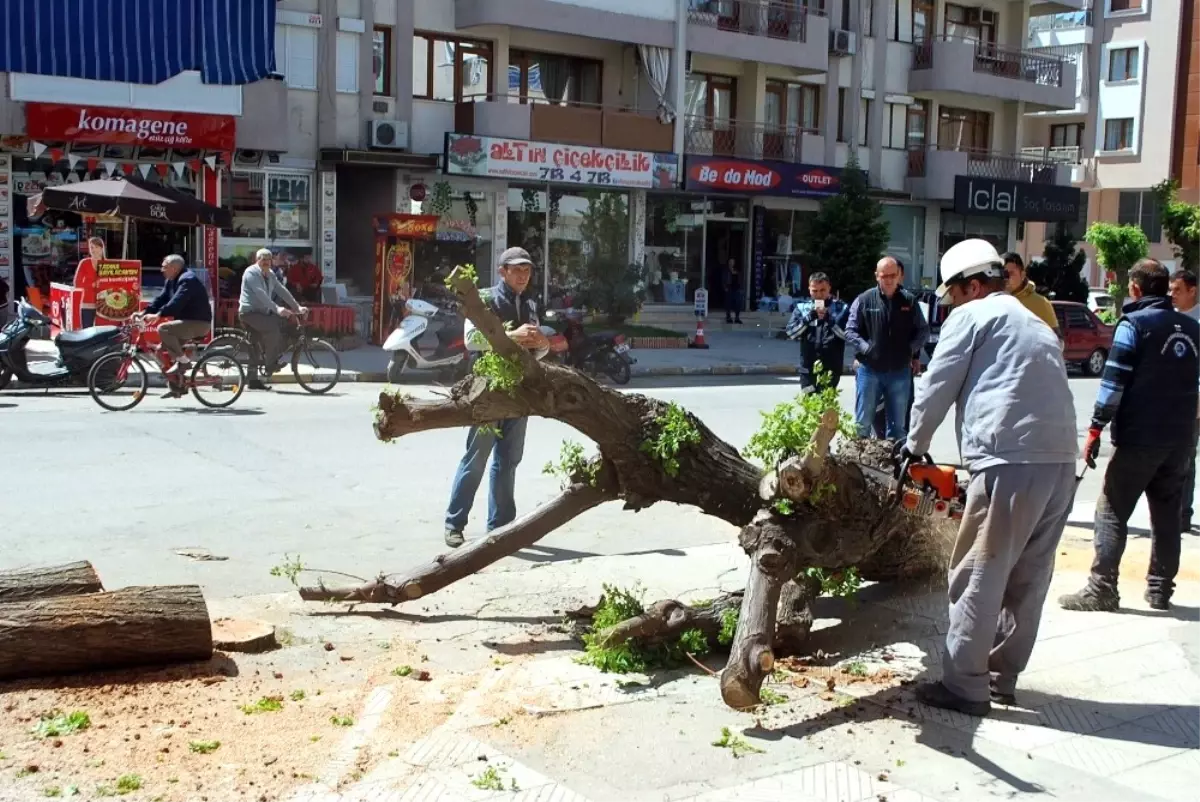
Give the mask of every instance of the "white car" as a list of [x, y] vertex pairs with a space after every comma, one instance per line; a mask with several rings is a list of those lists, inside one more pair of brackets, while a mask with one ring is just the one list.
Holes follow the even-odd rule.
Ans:
[[1102, 310], [1114, 308], [1115, 302], [1112, 296], [1106, 290], [1090, 289], [1088, 295], [1087, 306], [1093, 313], [1098, 313]]

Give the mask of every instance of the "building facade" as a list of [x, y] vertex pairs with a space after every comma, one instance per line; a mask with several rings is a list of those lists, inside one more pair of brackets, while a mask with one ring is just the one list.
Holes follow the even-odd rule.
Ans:
[[[344, 301], [368, 307], [377, 293], [376, 218], [396, 212], [437, 217], [413, 247], [414, 279], [421, 283], [451, 265], [472, 261], [488, 279], [496, 253], [510, 245], [525, 245], [539, 264], [533, 284], [547, 306], [571, 304], [571, 278], [589, 257], [597, 226], [623, 243], [622, 256], [649, 267], [652, 305], [687, 318], [700, 288], [719, 306], [734, 264], [749, 300], [797, 292], [806, 280], [803, 228], [837, 186], [853, 157], [882, 203], [891, 231], [890, 251], [904, 261], [910, 285], [935, 284], [938, 255], [960, 238], [983, 235], [1003, 248], [1016, 243], [1020, 226], [1077, 215], [1077, 169], [1046, 150], [1026, 150], [1044, 116], [1074, 112], [1087, 66], [1081, 58], [1027, 46], [1029, 19], [1083, 9], [1082, 0], [419, 0], [282, 0], [277, 6], [274, 36], [277, 75], [243, 86], [212, 86], [187, 73], [157, 87], [24, 74], [0, 75], [0, 135], [23, 194], [45, 183], [122, 171], [142, 171], [232, 208], [233, 228], [169, 243], [175, 250], [236, 265], [264, 243], [296, 259], [312, 259]], [[97, 143], [94, 154], [69, 131], [43, 126], [45, 103], [69, 107], [60, 118], [111, 108], [137, 120], [182, 121], [225, 131], [225, 140], [159, 150]], [[135, 243], [149, 261], [168, 235], [149, 230]]]

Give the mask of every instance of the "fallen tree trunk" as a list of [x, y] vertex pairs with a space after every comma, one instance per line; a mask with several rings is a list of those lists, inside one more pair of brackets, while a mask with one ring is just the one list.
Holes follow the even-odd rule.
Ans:
[[704, 634], [710, 644], [717, 644], [728, 615], [738, 613], [741, 607], [743, 594], [739, 592], [725, 594], [708, 602], [691, 606], [675, 600], [663, 600], [650, 605], [643, 613], [597, 633], [597, 643], [603, 648], [609, 648], [633, 641], [642, 646], [651, 646], [678, 639], [684, 632], [695, 629]]
[[154, 666], [212, 658], [212, 628], [204, 598], [198, 586], [127, 587], [113, 592], [57, 597], [0, 604], [0, 680], [138, 666]]
[[93, 566], [86, 560], [61, 565], [0, 571], [0, 603], [40, 598], [95, 593], [103, 591], [101, 582]]

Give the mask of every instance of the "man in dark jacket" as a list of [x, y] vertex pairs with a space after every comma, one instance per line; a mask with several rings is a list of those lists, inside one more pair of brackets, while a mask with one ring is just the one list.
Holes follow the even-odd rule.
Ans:
[[809, 298], [798, 302], [794, 308], [786, 330], [789, 338], [799, 341], [801, 356], [799, 370], [801, 389], [807, 391], [816, 390], [815, 367], [818, 361], [831, 379], [831, 387], [836, 387], [842, 375], [849, 308], [842, 300], [832, 298], [831, 281], [825, 273], [817, 272], [808, 279]]
[[847, 328], [847, 341], [854, 349], [859, 366], [856, 376], [856, 424], [859, 437], [871, 437], [877, 402], [882, 395], [886, 411], [888, 439], [901, 440], [908, 434], [905, 422], [909, 403], [914, 364], [929, 335], [929, 327], [912, 293], [900, 286], [903, 274], [896, 260], [886, 256], [877, 263], [876, 274], [878, 286], [859, 295], [851, 306]]
[[1154, 259], [1141, 259], [1129, 273], [1129, 302], [1114, 332], [1113, 345], [1105, 365], [1083, 456], [1091, 465], [1099, 453], [1102, 430], [1111, 421], [1114, 450], [1105, 473], [1102, 493], [1096, 504], [1094, 528], [1094, 559], [1087, 588], [1059, 599], [1063, 609], [1085, 611], [1115, 611], [1119, 608], [1118, 573], [1128, 534], [1128, 521], [1140, 496], [1145, 493], [1150, 511], [1152, 545], [1145, 598], [1151, 608], [1168, 611], [1180, 560], [1182, 495], [1194, 443], [1200, 362], [1200, 323], [1171, 307], [1168, 271]]
[[[490, 454], [492, 458], [490, 476], [490, 497], [487, 531], [491, 531], [512, 522], [516, 518], [515, 493], [515, 472], [523, 456], [527, 417], [502, 420], [492, 425], [469, 427], [465, 451], [457, 470], [445, 519], [445, 543], [454, 549], [464, 543], [463, 532]], [[540, 330], [536, 307], [530, 296], [530, 281], [533, 267], [531, 258], [525, 248], [513, 247], [505, 250], [500, 256], [498, 271], [502, 280], [484, 295], [489, 307], [505, 325], [512, 340], [541, 358], [548, 352], [548, 341]], [[488, 342], [470, 320], [463, 329], [466, 346], [475, 358], [490, 349]]]
[[202, 337], [211, 330], [212, 312], [207, 287], [194, 272], [185, 268], [185, 262], [182, 256], [173, 254], [164, 258], [162, 268], [166, 281], [164, 290], [146, 309], [145, 322], [154, 323], [161, 317], [173, 318], [168, 322], [163, 323], [157, 328], [164, 348], [175, 363], [167, 371], [168, 375], [182, 374], [190, 365], [190, 361], [183, 349], [183, 342]]

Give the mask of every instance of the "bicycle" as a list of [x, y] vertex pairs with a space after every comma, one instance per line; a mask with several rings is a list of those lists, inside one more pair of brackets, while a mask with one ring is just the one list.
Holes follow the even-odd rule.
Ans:
[[[140, 317], [133, 317], [123, 325], [120, 337], [123, 343], [121, 350], [104, 355], [92, 365], [88, 375], [88, 391], [98, 405], [109, 411], [127, 411], [138, 405], [145, 396], [148, 388], [148, 376], [142, 357], [147, 355], [154, 358], [167, 380], [167, 385], [174, 397], [181, 397], [189, 390], [202, 406], [214, 409], [228, 408], [239, 399], [245, 387], [245, 371], [231, 352], [208, 348], [195, 362], [189, 374], [171, 374], [167, 372], [173, 364], [169, 354], [146, 343], [146, 335], [149, 325]], [[197, 343], [189, 342], [184, 344], [185, 352], [194, 353]], [[203, 395], [201, 389], [214, 389], [214, 398]], [[130, 400], [117, 402], [118, 397]]]
[[[256, 378], [266, 381], [287, 364], [283, 358], [291, 351], [290, 366], [297, 383], [306, 391], [312, 394], [324, 394], [333, 389], [340, 379], [341, 367], [340, 356], [332, 344], [323, 339], [309, 337], [305, 325], [296, 319], [285, 320], [283, 335], [284, 339], [282, 353], [275, 365], [268, 369], [258, 338], [250, 331], [234, 327], [223, 327], [217, 330], [207, 349], [219, 349], [232, 353], [240, 362], [249, 363], [252, 348], [256, 356], [259, 374]], [[311, 372], [302, 369], [302, 359], [306, 368], [311, 368]], [[332, 367], [327, 367], [327, 363], [332, 363]]]

